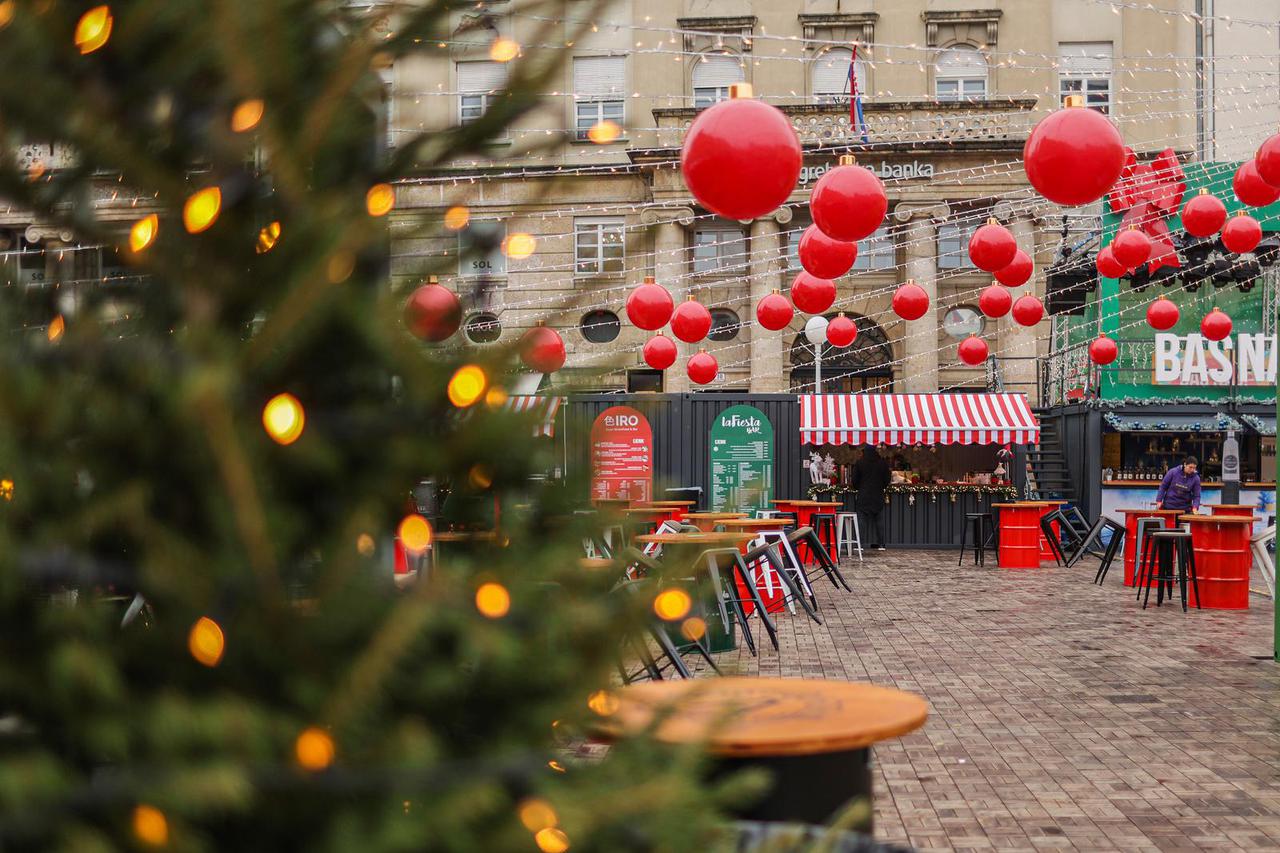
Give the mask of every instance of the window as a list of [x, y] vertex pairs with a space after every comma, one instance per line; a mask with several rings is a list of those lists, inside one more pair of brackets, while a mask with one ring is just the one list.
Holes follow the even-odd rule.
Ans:
[[579, 327], [582, 336], [589, 342], [599, 344], [609, 343], [613, 341], [619, 336], [621, 327], [618, 315], [610, 311], [604, 310], [597, 310], [588, 313], [582, 317]]
[[458, 233], [459, 276], [467, 277], [482, 276], [506, 276], [506, 258], [500, 249], [506, 234], [504, 223], [493, 220], [472, 220], [467, 227]]
[[622, 218], [608, 217], [575, 218], [575, 275], [593, 275], [624, 272], [624, 222]]
[[724, 308], [715, 308], [710, 311], [712, 323], [708, 336], [710, 340], [721, 342], [735, 339], [738, 335], [741, 325], [739, 317], [734, 311]]
[[971, 306], [957, 306], [946, 313], [943, 320], [943, 329], [949, 336], [955, 339], [966, 339], [970, 334], [981, 335], [985, 327], [985, 316], [977, 309]]
[[466, 61], [456, 63], [457, 73], [457, 87], [459, 94], [459, 109], [458, 120], [460, 124], [467, 124], [480, 118], [494, 101], [498, 93], [506, 84], [506, 64], [489, 61]]
[[935, 64], [935, 76], [936, 96], [938, 100], [950, 101], [985, 98], [987, 93], [987, 78], [988, 68], [986, 59], [976, 47], [960, 45], [940, 51]]
[[493, 313], [478, 313], [470, 316], [466, 321], [464, 328], [467, 339], [473, 343], [482, 344], [494, 343], [500, 339], [502, 329], [499, 318]]
[[625, 101], [625, 56], [595, 56], [591, 57], [576, 57], [573, 61], [573, 90], [575, 98], [575, 139], [586, 140], [590, 129], [601, 122], [608, 120], [620, 125], [624, 125]]
[[[812, 62], [811, 81], [814, 100], [819, 103], [848, 103], [851, 95], [849, 76], [849, 70], [852, 59], [852, 50], [847, 48], [833, 48], [821, 54]], [[867, 94], [866, 71], [865, 63], [860, 60], [855, 65], [855, 74], [858, 92], [863, 95]]]
[[1059, 45], [1060, 65], [1060, 98], [1063, 103], [1067, 96], [1075, 94], [1085, 95], [1085, 105], [1107, 115], [1111, 105], [1111, 77], [1113, 69], [1113, 45], [1108, 42], [1092, 43], [1063, 43]]
[[729, 98], [729, 85], [745, 81], [745, 71], [739, 59], [731, 54], [709, 54], [700, 59], [694, 67], [692, 74], [692, 81], [695, 109], [701, 109]]
[[661, 393], [663, 389], [663, 377], [664, 371], [649, 369], [632, 369], [627, 371], [627, 391], [631, 393], [641, 393], [646, 392]]
[[715, 227], [704, 227], [696, 230], [694, 234], [694, 273], [709, 273], [713, 272], [728, 273], [745, 267], [747, 260], [747, 253], [743, 230], [739, 228]]
[[869, 237], [859, 242], [857, 256], [853, 267], [854, 271], [884, 271], [894, 269], [896, 265], [895, 248], [893, 239], [886, 226], [881, 226]]
[[974, 224], [943, 223], [938, 227], [937, 248], [939, 269], [952, 270], [972, 267], [968, 252], [969, 239], [980, 223]]

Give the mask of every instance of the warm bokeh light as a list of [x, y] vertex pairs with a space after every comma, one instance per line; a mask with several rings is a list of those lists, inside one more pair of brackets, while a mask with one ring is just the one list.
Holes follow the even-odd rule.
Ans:
[[485, 396], [485, 404], [491, 408], [499, 408], [507, 401], [509, 396], [503, 387], [494, 386], [488, 390]]
[[509, 612], [511, 603], [510, 592], [502, 585], [494, 581], [480, 585], [475, 594], [475, 604], [478, 611], [484, 616], [491, 619], [501, 618]]
[[305, 426], [305, 412], [299, 400], [290, 393], [281, 393], [270, 399], [263, 409], [262, 422], [267, 433], [273, 440], [282, 445], [288, 445], [296, 441], [301, 435]]
[[611, 120], [603, 120], [593, 125], [588, 131], [587, 135], [589, 140], [594, 143], [599, 145], [608, 144], [613, 142], [620, 138], [623, 129], [615, 122]]
[[158, 232], [158, 215], [151, 214], [135, 222], [130, 230], [129, 243], [131, 250], [136, 253], [145, 250], [154, 242]]
[[326, 271], [329, 282], [335, 284], [342, 282], [351, 276], [355, 268], [356, 257], [353, 252], [341, 249], [334, 252], [329, 258]]
[[312, 726], [306, 729], [298, 735], [294, 746], [295, 756], [300, 766], [312, 772], [323, 770], [332, 764], [335, 754], [335, 745], [329, 734], [320, 728]]
[[13, 480], [6, 478], [0, 480], [0, 498], [6, 501], [10, 501], [13, 499], [15, 486]]
[[257, 254], [263, 254], [271, 250], [275, 246], [279, 239], [282, 232], [281, 222], [277, 221], [273, 221], [261, 229], [258, 235], [255, 250]]
[[159, 847], [164, 846], [168, 843], [169, 835], [167, 820], [164, 814], [158, 809], [152, 806], [144, 804], [138, 804], [134, 809], [132, 817], [132, 824], [133, 832], [137, 839], [148, 846]]
[[100, 5], [89, 10], [82, 15], [77, 23], [74, 34], [75, 43], [82, 54], [87, 54], [102, 48], [108, 41], [112, 31], [113, 19], [109, 5]]
[[66, 323], [63, 315], [59, 314], [50, 322], [46, 330], [47, 339], [51, 342], [55, 342], [59, 340], [65, 332]]
[[470, 485], [474, 488], [480, 490], [486, 489], [493, 485], [493, 472], [488, 466], [478, 463], [471, 467], [468, 474], [468, 480]]
[[470, 219], [470, 211], [466, 206], [456, 205], [447, 209], [444, 215], [444, 224], [447, 229], [457, 231], [466, 227]]
[[265, 104], [262, 99], [246, 99], [238, 104], [232, 113], [230, 125], [233, 132], [239, 133], [248, 131], [257, 126], [264, 114]]
[[391, 185], [384, 183], [379, 183], [370, 188], [366, 195], [366, 209], [371, 216], [380, 217], [390, 212], [395, 203], [395, 191]]
[[201, 189], [186, 200], [183, 212], [184, 226], [189, 233], [195, 234], [203, 232], [213, 225], [217, 219], [220, 211], [222, 198], [220, 188], [215, 186]]
[[548, 761], [548, 767], [552, 770], [559, 773], [566, 773], [566, 768], [561, 763], [553, 759]]
[[517, 809], [519, 819], [524, 827], [530, 832], [535, 833], [548, 827], [555, 827], [558, 823], [558, 817], [553, 807], [544, 799], [532, 797], [519, 802]]
[[681, 619], [687, 615], [692, 605], [692, 600], [690, 596], [684, 589], [672, 588], [663, 591], [656, 596], [653, 603], [653, 609], [660, 618], [666, 621], [672, 621]]
[[16, 5], [15, 0], [3, 0], [0, 4], [0, 30], [6, 27], [12, 22], [16, 9]]
[[408, 551], [418, 553], [424, 551], [430, 546], [432, 538], [432, 529], [427, 519], [419, 514], [411, 514], [402, 519], [398, 527], [397, 534], [402, 545]]
[[450, 403], [459, 408], [465, 408], [474, 404], [483, 394], [487, 385], [487, 377], [483, 369], [475, 365], [464, 365], [455, 372], [449, 381], [447, 390]]
[[509, 62], [519, 56], [521, 47], [519, 43], [510, 38], [500, 36], [491, 43], [489, 53], [491, 59], [496, 62], [503, 63]]
[[589, 709], [600, 716], [609, 716], [617, 712], [620, 703], [618, 698], [608, 691], [604, 690], [600, 690], [593, 693], [588, 697], [587, 704]]
[[702, 638], [706, 634], [707, 626], [705, 621], [698, 617], [691, 617], [681, 622], [681, 634], [691, 641], [696, 641]]
[[222, 628], [212, 619], [206, 616], [202, 616], [193, 624], [188, 637], [188, 645], [190, 653], [195, 660], [208, 667], [216, 667], [224, 654], [225, 646], [225, 638]]
[[542, 853], [565, 853], [570, 847], [568, 836], [559, 828], [549, 827], [538, 831], [535, 835], [535, 841]]
[[508, 235], [502, 242], [502, 251], [508, 258], [520, 260], [530, 257], [536, 249], [536, 239], [533, 235], [521, 232]]
[[356, 546], [359, 553], [363, 556], [367, 557], [373, 555], [375, 548], [375, 542], [372, 536], [366, 533], [362, 533], [357, 537]]

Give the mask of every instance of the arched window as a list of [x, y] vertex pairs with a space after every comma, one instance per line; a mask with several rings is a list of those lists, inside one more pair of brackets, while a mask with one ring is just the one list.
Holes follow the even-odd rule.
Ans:
[[620, 320], [617, 314], [607, 310], [595, 310], [584, 315], [580, 322], [580, 332], [587, 341], [598, 344], [609, 343], [615, 340], [620, 334]]
[[692, 74], [692, 83], [695, 109], [705, 108], [728, 98], [730, 85], [745, 81], [745, 71], [741, 62], [735, 55], [719, 53], [704, 55], [694, 67]]
[[[851, 95], [849, 70], [852, 59], [852, 50], [848, 48], [832, 48], [819, 55], [811, 64], [811, 83], [814, 100], [819, 103], [847, 103]], [[859, 59], [854, 66], [854, 72], [857, 83], [857, 91], [865, 96], [867, 92], [866, 70], [865, 63]]]
[[987, 84], [988, 66], [985, 56], [976, 48], [968, 45], [957, 45], [940, 52], [935, 63], [935, 89], [938, 100], [960, 100], [985, 98], [987, 94]]
[[499, 318], [493, 313], [483, 312], [470, 315], [465, 324], [464, 329], [467, 339], [474, 343], [481, 344], [497, 342], [501, 336], [502, 328]]
[[[886, 334], [874, 320], [860, 315], [845, 313], [855, 323], [858, 333], [853, 344], [845, 348], [837, 348], [827, 343], [821, 344], [822, 364], [822, 391], [832, 393], [849, 393], [861, 391], [893, 392], [892, 366], [893, 358]], [[791, 373], [790, 382], [792, 393], [814, 393], [816, 377], [814, 347], [802, 332], [795, 337], [790, 348]], [[828, 319], [834, 319], [837, 315], [833, 313], [827, 315]]]

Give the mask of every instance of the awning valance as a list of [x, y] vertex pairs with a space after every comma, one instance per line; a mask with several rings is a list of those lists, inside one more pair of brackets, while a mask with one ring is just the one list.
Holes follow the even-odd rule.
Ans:
[[1212, 412], [1190, 415], [1146, 414], [1128, 415], [1109, 412], [1103, 416], [1103, 420], [1109, 427], [1122, 432], [1223, 432], [1229, 430], [1242, 431], [1242, 425], [1233, 418], [1220, 412]]
[[553, 437], [555, 433], [555, 418], [564, 398], [556, 396], [522, 395], [511, 395], [503, 404], [504, 410], [516, 413], [532, 413], [536, 415], [534, 426], [533, 435]]
[[956, 393], [952, 394], [889, 394], [801, 395], [801, 444], [976, 444], [1033, 443], [1039, 441], [1039, 424], [1022, 393]]

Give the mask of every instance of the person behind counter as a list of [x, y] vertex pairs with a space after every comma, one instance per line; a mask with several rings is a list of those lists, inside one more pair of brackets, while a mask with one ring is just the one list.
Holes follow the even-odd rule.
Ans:
[[1156, 509], [1184, 510], [1194, 512], [1199, 510], [1201, 503], [1201, 481], [1197, 472], [1198, 460], [1193, 456], [1187, 456], [1181, 464], [1172, 467], [1165, 475], [1157, 492]]
[[860, 531], [868, 538], [867, 547], [883, 551], [885, 547], [886, 536], [883, 516], [885, 490], [891, 480], [890, 468], [873, 445], [862, 449], [861, 457], [853, 468], [851, 485], [856, 491], [854, 507], [858, 514]]

